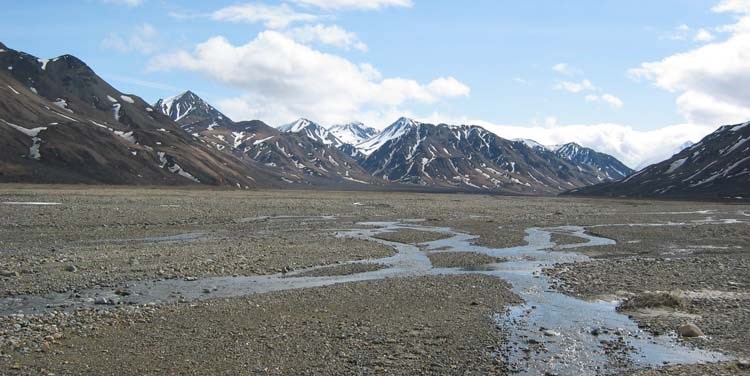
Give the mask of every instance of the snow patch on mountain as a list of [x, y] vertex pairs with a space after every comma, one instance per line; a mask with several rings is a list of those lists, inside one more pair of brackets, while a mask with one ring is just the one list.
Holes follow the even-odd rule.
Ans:
[[513, 141], [524, 143], [526, 146], [532, 149], [537, 149], [535, 148], [543, 149], [547, 149], [547, 147], [534, 140], [530, 139], [514, 139]]
[[41, 160], [41, 155], [39, 150], [42, 140], [39, 136], [39, 133], [49, 128], [45, 127], [41, 127], [30, 129], [19, 126], [6, 121], [4, 119], [0, 119], [2, 121], [7, 125], [24, 134], [32, 138], [32, 144], [29, 149], [29, 158], [37, 160]]
[[367, 126], [360, 122], [354, 122], [346, 124], [337, 125], [330, 128], [329, 132], [343, 142], [350, 145], [357, 145], [375, 136], [379, 132], [375, 129]]
[[356, 146], [364, 155], [369, 156], [390, 141], [403, 136], [423, 124], [417, 121], [403, 117], [370, 139]]
[[278, 130], [285, 133], [299, 133], [304, 134], [309, 138], [315, 141], [320, 142], [327, 146], [340, 147], [345, 144], [344, 142], [339, 139], [330, 132], [327, 129], [320, 125], [307, 119], [302, 118], [292, 123], [288, 124], [279, 127]]

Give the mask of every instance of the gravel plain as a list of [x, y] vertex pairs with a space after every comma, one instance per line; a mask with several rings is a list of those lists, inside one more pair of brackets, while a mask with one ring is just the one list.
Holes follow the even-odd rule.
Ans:
[[[697, 202], [503, 197], [482, 195], [292, 191], [241, 191], [105, 187], [0, 185], [0, 297], [61, 292], [73, 295], [79, 290], [97, 286], [127, 293], [121, 286], [129, 281], [198, 279], [203, 277], [268, 275], [324, 266], [319, 273], [341, 275], [365, 271], [341, 262], [389, 257], [395, 250], [376, 242], [336, 237], [338, 232], [363, 227], [359, 222], [408, 221], [428, 226], [449, 227], [480, 236], [475, 243], [496, 248], [522, 245], [527, 227], [586, 226], [589, 232], [617, 240], [617, 246], [584, 249], [593, 261], [561, 265], [547, 271], [561, 292], [587, 299], [625, 299], [655, 291], [679, 295], [686, 303], [680, 307], [655, 307], [627, 312], [652, 332], [669, 332], [687, 321], [696, 324], [709, 336], [684, 341], [746, 360], [749, 356], [750, 304], [750, 226], [746, 224], [698, 224], [693, 221], [728, 219], [747, 220], [748, 205]], [[59, 309], [37, 314], [0, 316], [0, 374], [505, 374], [507, 365], [493, 354], [504, 345], [506, 334], [495, 326], [493, 315], [521, 302], [501, 279], [473, 275], [394, 278], [231, 298], [208, 299], [175, 304], [98, 306], [71, 312]], [[745, 370], [732, 362], [722, 365], [667, 368], [644, 374], [707, 374]], [[499, 261], [469, 255], [440, 256], [430, 255], [435, 266], [468, 267]], [[391, 235], [390, 240], [417, 243], [442, 238], [442, 234], [419, 231]], [[2, 202], [47, 202], [61, 205], [16, 205]], [[566, 245], [579, 240], [560, 236], [552, 238]], [[666, 226], [635, 226], [631, 224], [670, 224]]]

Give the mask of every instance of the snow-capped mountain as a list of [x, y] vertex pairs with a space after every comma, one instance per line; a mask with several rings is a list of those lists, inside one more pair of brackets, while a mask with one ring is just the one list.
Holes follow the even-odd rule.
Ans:
[[359, 153], [356, 147], [343, 141], [338, 138], [324, 127], [307, 119], [301, 118], [294, 122], [279, 127], [278, 130], [285, 133], [290, 133], [301, 134], [314, 141], [322, 144], [326, 146], [332, 147], [337, 149], [353, 158], [359, 158]]
[[361, 165], [376, 177], [382, 177], [385, 181], [462, 190], [486, 191], [525, 194], [553, 194], [575, 187], [589, 185], [603, 180], [602, 175], [592, 167], [576, 165], [545, 149], [538, 150], [530, 148], [526, 143], [506, 140], [478, 126], [457, 126], [425, 124], [403, 118], [360, 146], [367, 154]]
[[259, 120], [234, 122], [216, 110], [209, 104], [195, 94], [188, 91], [169, 100], [160, 101], [159, 105], [179, 124], [185, 129], [190, 129], [194, 137], [217, 151], [231, 155], [242, 160], [247, 164], [265, 172], [267, 181], [276, 185], [287, 186], [298, 184], [327, 186], [372, 184], [374, 179], [360, 168], [355, 160], [337, 148], [355, 148], [336, 139], [322, 127], [308, 120], [304, 119], [278, 129], [271, 127]]
[[582, 188], [569, 192], [569, 194], [644, 197], [656, 197], [660, 196], [718, 198], [750, 197], [750, 123], [723, 126], [697, 143], [683, 150], [668, 160], [650, 166], [621, 181]]
[[214, 129], [228, 126], [232, 124], [232, 120], [206, 102], [197, 95], [191, 91], [187, 91], [178, 95], [157, 101], [154, 108], [180, 124], [186, 130], [191, 133]]
[[560, 157], [579, 165], [587, 165], [601, 172], [607, 177], [607, 181], [622, 179], [630, 175], [635, 171], [628, 167], [618, 160], [610, 155], [596, 151], [592, 149], [584, 147], [575, 143], [568, 143], [558, 147], [554, 152]]
[[367, 126], [360, 122], [354, 122], [346, 124], [333, 126], [329, 130], [330, 133], [343, 142], [353, 146], [360, 144], [376, 135], [379, 132], [375, 129]]
[[534, 140], [530, 139], [515, 139], [512, 141], [520, 142], [524, 143], [527, 147], [534, 149], [547, 149], [547, 147]]
[[373, 137], [357, 145], [357, 149], [366, 156], [368, 156], [389, 142], [407, 134], [421, 125], [422, 123], [403, 117]]
[[345, 143], [331, 133], [324, 127], [307, 119], [302, 118], [292, 123], [280, 126], [279, 131], [287, 133], [300, 133], [305, 135], [312, 140], [319, 142], [325, 145], [331, 145], [335, 147], [339, 147]]

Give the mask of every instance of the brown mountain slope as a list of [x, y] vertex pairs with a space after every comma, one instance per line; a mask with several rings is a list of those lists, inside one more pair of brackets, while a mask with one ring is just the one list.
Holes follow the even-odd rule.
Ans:
[[676, 154], [668, 160], [649, 166], [625, 179], [616, 182], [577, 189], [566, 193], [572, 195], [640, 197], [707, 198], [750, 198], [750, 123], [723, 126], [700, 141]]
[[123, 94], [108, 84], [77, 58], [67, 55], [48, 61], [40, 60], [33, 56], [3, 47], [0, 53], [0, 65], [7, 68], [0, 71], [0, 133], [3, 137], [0, 167], [0, 181], [15, 182], [139, 184], [204, 184], [249, 187], [263, 185], [268, 173], [249, 164], [208, 147], [181, 129], [170, 119], [153, 110], [146, 102], [136, 96]]

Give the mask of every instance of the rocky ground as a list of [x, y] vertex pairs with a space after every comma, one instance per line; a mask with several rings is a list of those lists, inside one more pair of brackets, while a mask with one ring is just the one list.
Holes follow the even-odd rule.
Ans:
[[506, 261], [506, 260], [482, 254], [470, 252], [441, 252], [439, 253], [430, 253], [428, 256], [433, 266], [437, 268], [467, 268], [476, 267], [484, 265], [498, 263]]
[[494, 278], [477, 276], [393, 279], [253, 296], [248, 298], [210, 301], [191, 305], [166, 306], [145, 321], [119, 323], [85, 336], [72, 335], [45, 352], [36, 352], [14, 359], [19, 374], [55, 373], [100, 375], [113, 373], [139, 375], [187, 374], [320, 374], [337, 375], [360, 374], [485, 374], [502, 372], [504, 365], [494, 360], [493, 353], [502, 346], [504, 334], [490, 320], [492, 314], [519, 302], [504, 282]]
[[662, 369], [637, 372], [632, 374], [632, 376], [705, 376], [709, 375], [714, 376], [725, 376], [750, 375], [750, 367], [744, 363], [733, 363], [727, 363], [706, 365], [680, 366], [666, 367]]
[[[592, 229], [592, 233], [617, 240], [618, 244], [607, 248], [589, 249], [584, 252], [596, 258], [590, 262], [560, 265], [545, 272], [556, 280], [556, 288], [569, 294], [589, 299], [622, 300], [619, 310], [633, 317], [646, 329], [655, 334], [679, 333], [683, 341], [702, 348], [723, 352], [741, 360], [747, 359], [750, 355], [750, 290], [750, 229], [747, 224], [730, 224], [726, 225], [682, 225], [659, 227], [604, 226]], [[670, 374], [680, 375], [707, 374], [730, 374], [749, 373], [745, 368], [738, 368], [734, 362], [724, 365], [699, 367], [685, 366], [645, 373], [645, 375]], [[694, 325], [705, 335], [693, 339], [691, 334], [680, 333], [680, 327]]]
[[[669, 331], [689, 320], [709, 336], [690, 342], [747, 359], [750, 283], [748, 279], [750, 228], [746, 223], [697, 226], [690, 221], [723, 218], [747, 219], [748, 206], [719, 203], [662, 202], [631, 200], [594, 200], [579, 198], [536, 198], [398, 193], [224, 191], [220, 190], [28, 186], [0, 185], [0, 297], [61, 292], [72, 295], [92, 285], [117, 291], [124, 281], [179, 280], [216, 276], [286, 274], [311, 266], [328, 266], [308, 272], [317, 275], [347, 275], [375, 269], [377, 264], [340, 264], [347, 261], [393, 256], [394, 249], [374, 242], [337, 237], [338, 232], [360, 227], [361, 221], [407, 221], [421, 225], [452, 228], [480, 236], [476, 243], [495, 248], [522, 245], [526, 228], [571, 225], [588, 226], [590, 232], [617, 240], [618, 246], [585, 249], [593, 262], [560, 266], [547, 273], [560, 279], [559, 290], [586, 298], [632, 298], [655, 292], [678, 296], [680, 304], [650, 307], [636, 306], [627, 312], [653, 331]], [[491, 354], [503, 345], [504, 333], [496, 328], [491, 316], [518, 302], [503, 281], [477, 275], [401, 278], [264, 294], [232, 299], [217, 298], [176, 304], [133, 306], [98, 306], [73, 312], [54, 310], [44, 314], [0, 316], [0, 374], [275, 374], [428, 373], [432, 374], [505, 373], [505, 365]], [[429, 254], [434, 266], [463, 268], [501, 261], [476, 254]], [[436, 232], [400, 231], [383, 237], [414, 244], [445, 237]], [[697, 374], [739, 369], [734, 362], [717, 368], [692, 366], [660, 370], [661, 374]], [[667, 227], [621, 226], [628, 223], [686, 223]], [[552, 239], [563, 244], [576, 244], [579, 239], [557, 234]], [[61, 205], [19, 205], [6, 202], [53, 202]]]

